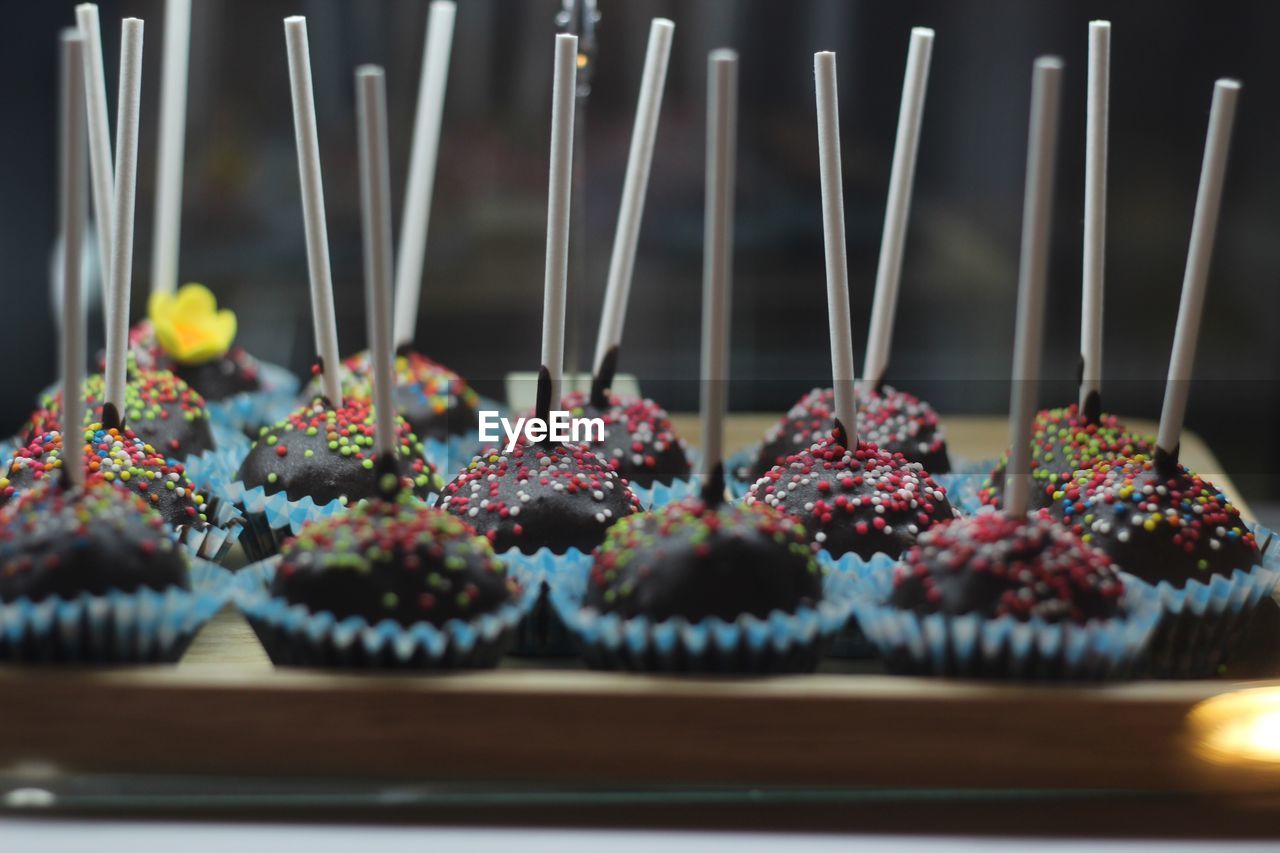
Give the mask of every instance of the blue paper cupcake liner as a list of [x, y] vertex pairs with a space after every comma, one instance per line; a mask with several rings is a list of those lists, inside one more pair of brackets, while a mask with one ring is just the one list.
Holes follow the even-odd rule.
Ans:
[[803, 607], [791, 614], [773, 610], [765, 619], [746, 614], [731, 622], [713, 617], [694, 623], [680, 617], [657, 622], [641, 617], [626, 619], [584, 606], [590, 563], [560, 574], [550, 589], [550, 603], [578, 644], [589, 666], [599, 669], [678, 673], [770, 674], [814, 671], [827, 648], [847, 624], [856, 596], [856, 583], [849, 575], [831, 573], [824, 578], [824, 599], [814, 607]]
[[990, 473], [998, 463], [999, 459], [969, 460], [958, 459], [954, 465], [951, 473], [940, 475], [934, 475], [934, 479], [946, 489], [950, 503], [966, 516], [992, 511], [992, 507], [983, 505], [978, 498], [978, 492]]
[[223, 607], [230, 595], [229, 573], [220, 567], [194, 560], [191, 567], [192, 590], [172, 587], [161, 592], [145, 588], [134, 592], [110, 591], [103, 595], [83, 594], [71, 599], [52, 597], [39, 601], [22, 599], [0, 604], [0, 660], [36, 664], [121, 664], [177, 662], [202, 626]]
[[262, 425], [272, 423], [284, 417], [295, 408], [296, 398], [300, 383], [298, 378], [281, 366], [258, 361], [260, 388], [256, 391], [239, 393], [220, 400], [206, 400], [206, 407], [213, 424], [243, 433], [252, 433]]
[[[890, 575], [898, 559], [884, 553], [876, 553], [868, 560], [852, 552], [836, 557], [824, 549], [819, 552], [818, 560], [829, 573], [842, 573], [859, 586], [866, 584], [868, 577], [877, 574]], [[830, 658], [864, 660], [876, 658], [879, 654], [877, 647], [869, 640], [861, 629], [856, 618], [851, 618], [845, 628], [834, 640], [828, 654]]]
[[250, 561], [260, 561], [276, 554], [284, 541], [299, 532], [305, 524], [331, 516], [346, 509], [347, 505], [338, 499], [319, 506], [310, 496], [294, 502], [283, 491], [268, 495], [262, 486], [250, 488], [237, 478], [243, 456], [233, 449], [221, 449], [191, 459], [188, 468], [188, 476], [222, 503], [236, 507], [243, 517], [238, 529], [239, 539]]
[[[1280, 580], [1280, 541], [1274, 541], [1264, 556], [1262, 565], [1237, 568], [1230, 576], [1214, 575], [1206, 582], [1191, 579], [1180, 589], [1165, 581], [1153, 585], [1126, 573], [1126, 582], [1136, 590], [1144, 602], [1159, 609], [1161, 618], [1146, 661], [1146, 673], [1154, 677], [1175, 679], [1200, 678], [1221, 674], [1239, 648], [1258, 605], [1274, 592]], [[1258, 525], [1247, 523], [1260, 543], [1265, 543], [1272, 533]]]
[[517, 565], [510, 568], [522, 587], [520, 597], [496, 611], [469, 621], [453, 619], [440, 628], [423, 621], [407, 627], [388, 619], [372, 625], [359, 616], [338, 620], [329, 612], [315, 612], [270, 595], [269, 589], [279, 558], [275, 557], [246, 567], [236, 574], [232, 596], [276, 666], [318, 667], [323, 668], [445, 670], [495, 667], [513, 641], [518, 623], [532, 610], [540, 594], [540, 577], [525, 575]]
[[524, 657], [574, 657], [578, 653], [572, 638], [550, 602], [551, 590], [565, 573], [586, 572], [594, 559], [592, 555], [571, 547], [565, 554], [556, 554], [545, 547], [532, 554], [525, 554], [516, 547], [499, 555], [506, 563], [531, 578], [537, 578], [541, 591], [533, 607], [517, 627], [511, 654]]
[[1036, 618], [1025, 622], [1010, 617], [988, 618], [978, 615], [920, 614], [886, 604], [892, 585], [892, 574], [874, 562], [853, 569], [861, 576], [853, 614], [866, 638], [877, 647], [890, 672], [955, 677], [1033, 680], [1097, 680], [1133, 677], [1160, 620], [1160, 610], [1130, 585], [1123, 600], [1126, 616], [1080, 624], [1050, 623]]

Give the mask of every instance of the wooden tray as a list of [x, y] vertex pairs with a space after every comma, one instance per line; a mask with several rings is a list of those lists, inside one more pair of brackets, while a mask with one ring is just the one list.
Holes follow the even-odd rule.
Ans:
[[[978, 788], [1127, 789], [1208, 792], [1239, 788], [1274, 789], [1280, 782], [1280, 763], [1236, 761], [1206, 752], [1207, 734], [1187, 717], [1198, 702], [1278, 681], [1149, 682], [1102, 686], [1027, 686], [877, 675], [875, 664], [830, 663], [816, 675], [731, 679], [653, 677], [585, 671], [572, 661], [542, 666], [515, 660], [496, 671], [447, 675], [395, 676], [273, 670], [245, 621], [228, 610], [206, 627], [179, 666], [104, 670], [0, 669], [0, 772], [33, 762], [71, 772], [416, 778], [501, 784], [829, 786], [897, 788]], [[951, 418], [947, 425], [952, 451], [970, 458], [994, 457], [1005, 443], [1002, 418]], [[1276, 623], [1263, 619], [1249, 673], [1274, 678], [1280, 675]], [[1229, 492], [1234, 489], [1200, 439], [1186, 435], [1183, 457]], [[759, 437], [771, 416], [732, 417], [729, 447], [740, 447]], [[696, 442], [696, 418], [680, 418], [679, 428]]]

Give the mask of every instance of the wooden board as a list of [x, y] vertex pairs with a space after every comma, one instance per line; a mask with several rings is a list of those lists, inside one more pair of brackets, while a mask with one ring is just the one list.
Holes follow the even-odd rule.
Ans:
[[[589, 672], [570, 662], [543, 667], [517, 660], [496, 671], [447, 675], [393, 676], [274, 670], [243, 619], [228, 610], [206, 627], [179, 666], [88, 671], [0, 667], [0, 770], [31, 762], [76, 772], [426, 778], [449, 781], [575, 785], [703, 785], [975, 788], [1131, 789], [1208, 792], [1240, 788], [1270, 790], [1280, 783], [1280, 764], [1205, 761], [1187, 717], [1198, 702], [1264, 681], [1151, 682], [1101, 686], [1028, 686], [895, 677], [874, 673], [874, 664], [831, 663], [818, 675], [727, 679], [657, 677]], [[975, 458], [994, 456], [1003, 445], [1003, 420], [952, 418], [947, 425], [953, 452]], [[756, 440], [772, 417], [740, 416], [730, 419], [730, 447]], [[1221, 468], [1195, 436], [1185, 437], [1187, 463], [1209, 473]], [[1278, 675], [1279, 644], [1260, 651], [1260, 673]], [[679, 428], [696, 441], [696, 419], [680, 418]]]

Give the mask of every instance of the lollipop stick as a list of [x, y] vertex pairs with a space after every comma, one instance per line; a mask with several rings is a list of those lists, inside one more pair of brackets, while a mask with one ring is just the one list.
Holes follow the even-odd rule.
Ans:
[[[577, 36], [560, 34], [556, 36], [551, 127], [548, 214], [545, 270], [541, 365], [546, 372], [550, 405], [555, 406], [561, 398], [561, 378], [564, 354], [564, 335], [572, 178], [574, 111], [577, 68]], [[538, 416], [545, 418], [548, 413], [539, 411]]]
[[858, 443], [856, 427], [855, 376], [851, 331], [843, 201], [836, 64], [835, 53], [819, 52], [814, 55], [820, 172], [831, 353], [836, 417], [844, 429], [846, 447], [856, 448]]
[[76, 7], [77, 24], [84, 38], [83, 58], [94, 215], [96, 221], [100, 258], [100, 268], [105, 272], [110, 265], [112, 186], [113, 181], [110, 130], [98, 8], [95, 4], [85, 3]]
[[359, 158], [365, 267], [367, 324], [374, 383], [375, 453], [382, 459], [394, 458], [396, 447], [396, 417], [393, 343], [391, 332], [391, 286], [392, 256], [391, 213], [384, 71], [380, 67], [365, 65], [356, 70]]
[[700, 472], [705, 482], [714, 483], [723, 461], [723, 427], [728, 391], [729, 317], [731, 296], [737, 93], [737, 53], [728, 48], [711, 51], [708, 58], [708, 85], [704, 241], [701, 371], [701, 423], [703, 446]]
[[883, 382], [889, 356], [905, 246], [905, 241], [934, 33], [932, 29], [916, 27], [912, 30], [901, 102], [872, 310], [872, 317], [864, 366], [867, 381], [875, 388]]
[[85, 72], [84, 68], [85, 38], [80, 30], [70, 29], [62, 32], [60, 53], [61, 101], [60, 130], [60, 208], [63, 259], [61, 345], [62, 379], [64, 406], [63, 414], [64, 476], [70, 486], [82, 486], [85, 479], [85, 466], [78, 453], [80, 429], [83, 423], [84, 398], [81, 392], [84, 369], [84, 321], [81, 309], [81, 258], [85, 204]]
[[156, 209], [153, 231], [151, 286], [154, 292], [173, 292], [177, 286], [181, 214], [190, 37], [191, 0], [166, 0], [160, 99], [160, 132], [158, 144], [156, 190]]
[[306, 22], [303, 16], [292, 16], [284, 20], [303, 208], [314, 332], [320, 361], [324, 394], [336, 409], [342, 406], [339, 356], [321, 168]]
[[109, 278], [110, 309], [107, 313], [108, 321], [104, 400], [104, 422], [119, 421], [124, 411], [131, 282], [132, 268], [143, 41], [144, 21], [127, 17], [122, 23], [121, 63], [118, 103], [113, 225], [112, 232], [113, 243]]
[[634, 269], [638, 241], [675, 24], [669, 20], [657, 17], [651, 24], [617, 224], [608, 274], [604, 304], [592, 368], [598, 373], [610, 350], [620, 345]]
[[1101, 412], [1100, 397], [1105, 259], [1106, 195], [1109, 105], [1110, 22], [1094, 21], [1089, 24], [1089, 49], [1085, 176], [1083, 273], [1081, 333], [1081, 383], [1079, 391], [1079, 409], [1087, 417], [1095, 421]]
[[1220, 79], [1215, 84], [1199, 186], [1164, 401], [1157, 439], [1157, 457], [1176, 463], [1185, 414], [1214, 240], [1219, 217], [1225, 172], [1235, 112], [1241, 84], [1236, 80]]
[[1036, 60], [1034, 67], [1023, 222], [1011, 400], [1011, 446], [1005, 484], [1005, 511], [1012, 518], [1022, 518], [1028, 513], [1030, 493], [1031, 431], [1036, 408], [1049, 248], [1053, 185], [1056, 156], [1062, 64], [1058, 58], [1044, 57]]
[[453, 0], [432, 0], [429, 12], [403, 217], [395, 269], [395, 340], [397, 345], [412, 343], [416, 326], [429, 221], [456, 8]]

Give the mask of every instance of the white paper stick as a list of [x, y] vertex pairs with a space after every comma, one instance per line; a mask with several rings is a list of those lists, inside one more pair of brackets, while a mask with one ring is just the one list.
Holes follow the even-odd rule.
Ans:
[[900, 284], [913, 183], [934, 37], [933, 29], [917, 27], [912, 30], [903, 87], [882, 238], [864, 369], [867, 382], [874, 386], [882, 381], [888, 364]]
[[85, 335], [82, 301], [81, 260], [85, 206], [85, 55], [85, 37], [79, 29], [67, 29], [61, 34], [60, 194], [63, 262], [61, 336], [61, 357], [63, 400], [63, 445], [64, 473], [71, 486], [82, 486], [85, 479], [85, 466], [79, 450], [85, 403], [81, 390], [84, 375]]
[[558, 408], [561, 400], [561, 374], [563, 369], [565, 310], [566, 299], [572, 177], [574, 114], [574, 100], [576, 87], [578, 38], [572, 35], [560, 34], [556, 36], [555, 49], [551, 129], [548, 209], [541, 363], [550, 373], [551, 408]]
[[608, 274], [604, 303], [592, 369], [598, 371], [608, 351], [621, 343], [630, 289], [632, 283], [638, 242], [675, 24], [669, 20], [656, 17], [651, 23], [618, 219]]
[[443, 111], [455, 16], [455, 3], [450, 0], [432, 0], [429, 11], [403, 216], [395, 268], [395, 340], [397, 345], [412, 343], [416, 326]]
[[1084, 237], [1081, 330], [1082, 379], [1079, 391], [1079, 405], [1082, 412], [1089, 396], [1100, 392], [1101, 377], [1105, 260], [1107, 162], [1108, 150], [1110, 39], [1111, 25], [1105, 21], [1092, 21], [1089, 28], [1084, 213]]
[[111, 158], [111, 142], [105, 76], [98, 7], [90, 2], [76, 6], [78, 28], [84, 37], [83, 56], [93, 203], [100, 257], [100, 268], [104, 272], [110, 268], [111, 224], [113, 169]]
[[123, 418], [124, 412], [133, 246], [144, 24], [141, 19], [127, 18], [122, 23], [121, 59], [117, 119], [115, 182], [113, 193], [112, 235], [113, 241], [109, 281], [110, 309], [108, 313], [104, 402], [113, 405]]
[[1157, 440], [1157, 449], [1176, 456], [1184, 420], [1213, 247], [1219, 216], [1224, 179], [1236, 107], [1241, 85], [1237, 80], [1220, 79], [1215, 84], [1195, 211], [1164, 401]]
[[737, 52], [727, 49], [711, 51], [708, 58], [707, 122], [701, 368], [701, 425], [703, 448], [700, 473], [705, 481], [723, 461], [723, 422], [726, 410], [729, 375], [729, 320], [731, 299], [737, 96]]
[[855, 370], [852, 344], [844, 218], [836, 63], [834, 52], [818, 52], [814, 57], [819, 159], [822, 202], [830, 341], [835, 402], [835, 415], [847, 430], [846, 443], [849, 448], [856, 448], [858, 443], [856, 420], [855, 385]]
[[336, 409], [343, 405], [340, 376], [340, 359], [337, 336], [321, 166], [306, 21], [303, 16], [291, 16], [284, 20], [304, 220], [314, 333], [318, 353], [323, 366], [322, 381], [324, 394]]
[[370, 353], [373, 366], [373, 393], [375, 412], [375, 452], [380, 458], [397, 452], [394, 360], [391, 322], [392, 306], [392, 236], [385, 84], [383, 68], [365, 65], [356, 70], [360, 180], [361, 188], [367, 324]]
[[1032, 425], [1036, 409], [1049, 252], [1053, 186], [1056, 157], [1062, 62], [1053, 56], [1036, 59], [1034, 67], [1019, 271], [1019, 280], [1010, 412], [1010, 450], [1004, 494], [1005, 511], [1013, 519], [1023, 518], [1029, 510]]
[[153, 226], [151, 289], [157, 292], [173, 292], [177, 287], [181, 216], [190, 35], [191, 0], [166, 0], [161, 82], [155, 216]]

